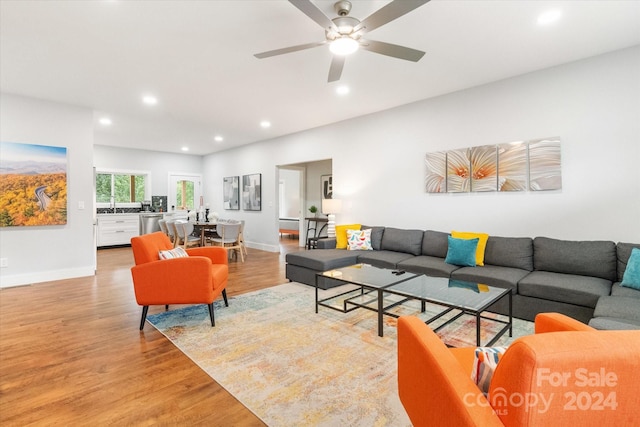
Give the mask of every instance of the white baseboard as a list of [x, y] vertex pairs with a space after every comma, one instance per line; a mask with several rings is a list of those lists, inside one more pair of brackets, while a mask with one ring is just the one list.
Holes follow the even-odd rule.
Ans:
[[57, 280], [61, 280], [95, 275], [95, 268], [92, 266], [78, 268], [47, 271], [41, 272], [15, 275], [5, 276], [0, 276], [0, 288], [4, 288], [27, 285]]
[[279, 245], [269, 245], [260, 243], [250, 242], [246, 241], [245, 244], [247, 247], [260, 250], [271, 252], [276, 252], [277, 254], [280, 250], [280, 249]]

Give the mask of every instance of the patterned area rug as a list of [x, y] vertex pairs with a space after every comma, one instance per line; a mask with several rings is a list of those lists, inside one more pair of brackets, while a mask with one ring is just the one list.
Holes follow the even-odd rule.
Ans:
[[[377, 337], [376, 313], [361, 309], [345, 314], [321, 306], [317, 315], [314, 311], [314, 288], [302, 284], [289, 283], [228, 299], [230, 307], [225, 307], [221, 300], [215, 302], [216, 327], [211, 327], [206, 306], [201, 304], [148, 316], [148, 320], [199, 366], [269, 426], [409, 426], [410, 422], [397, 396], [396, 371], [397, 367], [395, 318], [385, 316], [385, 337]], [[475, 345], [475, 322], [471, 320], [447, 328], [445, 335], [457, 344]], [[532, 322], [516, 321], [513, 337], [532, 333]], [[504, 345], [514, 338], [502, 337], [496, 345]], [[402, 307], [408, 313], [412, 307]]]

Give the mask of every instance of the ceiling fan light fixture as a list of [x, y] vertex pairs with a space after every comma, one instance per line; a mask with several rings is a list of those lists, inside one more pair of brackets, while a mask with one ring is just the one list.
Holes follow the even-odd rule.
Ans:
[[329, 47], [331, 52], [334, 54], [343, 56], [351, 54], [358, 50], [359, 44], [357, 41], [350, 37], [346, 36], [341, 36], [331, 42]]

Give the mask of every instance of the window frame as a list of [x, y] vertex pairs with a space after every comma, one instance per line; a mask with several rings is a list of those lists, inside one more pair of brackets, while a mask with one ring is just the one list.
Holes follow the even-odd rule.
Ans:
[[[109, 168], [96, 168], [95, 171], [96, 177], [98, 174], [121, 175], [133, 176], [131, 175], [145, 176], [144, 191], [144, 200], [151, 200], [151, 172], [147, 170], [116, 169]], [[115, 208], [141, 208], [141, 202], [116, 202], [115, 204]], [[94, 196], [96, 199], [96, 208], [113, 208], [114, 206], [111, 202], [97, 202], [97, 189], [94, 182]], [[112, 198], [114, 193], [113, 183], [112, 185]]]

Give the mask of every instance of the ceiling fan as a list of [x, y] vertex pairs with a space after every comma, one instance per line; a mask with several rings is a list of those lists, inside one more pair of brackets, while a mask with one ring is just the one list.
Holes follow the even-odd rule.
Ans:
[[361, 21], [349, 15], [352, 4], [346, 0], [339, 0], [333, 5], [338, 17], [331, 19], [309, 0], [289, 0], [289, 2], [318, 24], [325, 29], [325, 40], [320, 42], [314, 42], [268, 51], [253, 55], [260, 59], [312, 48], [328, 44], [333, 55], [328, 78], [329, 83], [340, 79], [344, 65], [346, 56], [360, 48], [376, 53], [414, 62], [420, 61], [425, 52], [406, 47], [388, 43], [362, 38], [363, 35], [396, 19], [410, 12], [428, 2], [430, 0], [394, 0]]

